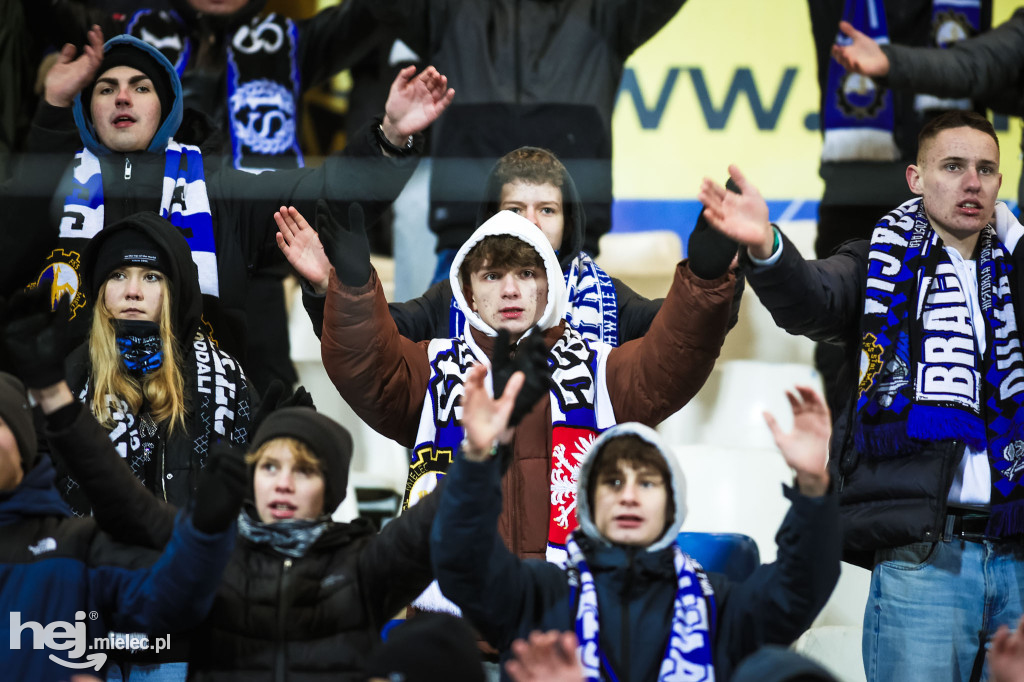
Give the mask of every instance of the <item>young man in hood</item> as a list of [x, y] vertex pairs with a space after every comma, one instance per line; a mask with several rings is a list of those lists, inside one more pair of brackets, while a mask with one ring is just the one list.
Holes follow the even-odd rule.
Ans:
[[[109, 224], [140, 210], [157, 211], [181, 229], [190, 243], [208, 305], [216, 298], [224, 312], [223, 319], [211, 319], [217, 340], [244, 362], [244, 294], [248, 273], [275, 256], [273, 211], [283, 203], [296, 203], [312, 210], [316, 198], [345, 202], [358, 198], [375, 219], [398, 194], [416, 163], [406, 145], [447, 107], [454, 93], [447, 89], [445, 78], [429, 67], [416, 77], [411, 69], [402, 72], [393, 85], [382, 120], [349, 145], [344, 157], [330, 156], [321, 168], [288, 170], [252, 175], [209, 160], [199, 148], [173, 139], [182, 121], [182, 87], [175, 69], [157, 49], [129, 35], [116, 36], [101, 47], [99, 31], [92, 31], [90, 52], [74, 61], [66, 60], [47, 74], [45, 96], [59, 115], [59, 122], [35, 121], [33, 135], [79, 136], [84, 146], [63, 178], [55, 174], [46, 185], [34, 188], [34, 195], [52, 199], [51, 214], [59, 232], [36, 283], [53, 287], [55, 300], [64, 290], [73, 295], [73, 318], [88, 302], [80, 282], [80, 255], [87, 240]], [[40, 222], [42, 208], [31, 222]]]
[[[540, 394], [549, 397], [523, 414], [510, 447], [502, 533], [511, 549], [522, 556], [564, 559], [564, 538], [574, 523], [575, 487], [571, 484], [583, 453], [598, 433], [620, 421], [639, 421], [653, 426], [683, 406], [702, 386], [713, 366], [724, 338], [735, 278], [728, 273], [715, 280], [703, 280], [693, 274], [685, 261], [680, 263], [671, 289], [646, 336], [617, 347], [585, 339], [565, 319], [565, 285], [558, 259], [547, 238], [527, 218], [503, 210], [484, 223], [460, 249], [450, 271], [451, 286], [468, 322], [466, 335], [416, 343], [400, 335], [390, 315], [357, 219], [346, 229], [325, 215], [318, 215], [317, 227], [333, 266], [325, 305], [322, 356], [330, 378], [354, 411], [376, 431], [413, 449], [405, 500], [406, 507], [434, 487], [445, 472], [464, 435], [460, 421], [463, 384], [472, 365], [483, 363], [501, 375], [511, 356], [533, 358], [551, 367], [552, 383], [540, 383]], [[499, 329], [510, 334], [513, 349], [495, 350]]]
[[832, 474], [839, 483], [846, 558], [873, 572], [865, 613], [863, 649], [867, 680], [966, 680], [981, 675], [986, 645], [1000, 624], [1014, 624], [1024, 609], [1024, 487], [1020, 486], [1024, 448], [1024, 357], [1021, 352], [1023, 294], [1018, 269], [1023, 266], [1020, 242], [1024, 229], [1005, 205], [996, 201], [1001, 182], [998, 140], [990, 121], [976, 113], [956, 111], [941, 115], [921, 128], [917, 161], [905, 171], [910, 191], [917, 195], [879, 220], [869, 240], [851, 242], [827, 259], [808, 262], [768, 219], [767, 207], [756, 188], [734, 166], [729, 170], [744, 192], [732, 196], [706, 179], [699, 196], [713, 225], [746, 246], [742, 260], [753, 288], [779, 325], [791, 333], [842, 345], [845, 360], [838, 384]]
[[[556, 253], [565, 282], [566, 320], [587, 339], [615, 346], [645, 335], [660, 307], [662, 299], [649, 300], [630, 289], [624, 282], [607, 274], [583, 249], [586, 235], [586, 213], [576, 185], [562, 162], [550, 151], [535, 147], [522, 147], [505, 154], [491, 169], [477, 219], [479, 225], [502, 209], [523, 215], [543, 233]], [[309, 286], [303, 286], [303, 302], [319, 337], [323, 326], [323, 297], [326, 293], [330, 266], [313, 231], [294, 210], [285, 209], [276, 216], [281, 234], [278, 245]], [[446, 279], [431, 286], [422, 296], [405, 302], [390, 302], [389, 308], [401, 335], [414, 341], [465, 334], [466, 319], [454, 296], [450, 281]], [[705, 279], [714, 279], [726, 271], [736, 253], [736, 244], [708, 226], [701, 214], [686, 250], [696, 274]], [[738, 279], [729, 328], [736, 323], [743, 285]]]
[[[152, 647], [157, 636], [170, 645], [175, 634], [199, 624], [211, 607], [220, 576], [228, 562], [236, 532], [234, 520], [242, 501], [244, 482], [230, 478], [230, 467], [213, 466], [201, 485], [191, 512], [179, 514], [164, 554], [116, 543], [99, 529], [94, 518], [73, 518], [54, 485], [55, 473], [49, 457], [38, 453], [32, 412], [23, 385], [12, 375], [0, 373], [0, 554], [0, 611], [8, 621], [0, 628], [5, 645], [0, 652], [0, 663], [6, 679], [54, 682], [68, 679], [72, 668], [94, 667], [98, 670], [107, 662], [107, 652], [93, 648], [96, 639], [109, 638], [111, 631], [147, 633]], [[83, 412], [64, 384], [65, 408], [56, 407], [54, 388], [47, 379], [22, 366], [34, 400], [42, 407], [47, 438], [60, 433]], [[109, 456], [117, 458], [108, 442]]]
[[650, 427], [624, 422], [604, 432], [590, 447], [575, 482], [579, 527], [567, 537], [568, 561], [565, 567], [514, 557], [498, 538], [502, 471], [494, 447], [510, 438], [509, 419], [524, 379], [515, 374], [498, 400], [490, 396], [483, 367], [474, 367], [467, 378], [462, 409], [466, 438], [450, 469], [431, 536], [432, 556], [440, 588], [506, 658], [512, 641], [536, 630], [575, 631], [585, 679], [661, 680], [710, 679], [727, 682], [740, 660], [765, 644], [790, 644], [809, 626], [830, 595], [839, 575], [838, 512], [826, 466], [830, 416], [822, 398], [805, 386], [788, 395], [794, 414], [794, 430], [786, 435], [769, 415], [765, 416], [786, 461], [795, 472], [795, 487], [782, 490], [792, 505], [777, 536], [778, 559], [758, 568], [746, 580], [736, 583], [719, 574], [708, 574], [674, 542], [686, 515], [686, 483], [674, 454]]

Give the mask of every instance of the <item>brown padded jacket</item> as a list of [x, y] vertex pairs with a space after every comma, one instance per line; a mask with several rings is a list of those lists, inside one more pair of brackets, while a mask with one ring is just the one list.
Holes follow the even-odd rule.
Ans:
[[[653, 427], [685, 405], [705, 383], [723, 346], [736, 277], [731, 273], [715, 280], [701, 280], [681, 261], [677, 267], [672, 287], [646, 335], [611, 350], [607, 363], [608, 390], [617, 422], [637, 421]], [[427, 341], [416, 343], [399, 335], [375, 271], [363, 287], [349, 287], [340, 282], [332, 269], [325, 303], [322, 354], [323, 364], [337, 389], [359, 417], [381, 434], [407, 447], [413, 447], [429, 377]], [[542, 399], [515, 429], [512, 461], [503, 481], [504, 505], [498, 528], [509, 549], [521, 557], [544, 559], [549, 525], [549, 462], [551, 450], [551, 402]], [[565, 320], [543, 332], [548, 348], [552, 347], [564, 328]], [[473, 328], [474, 338], [484, 352], [490, 353], [494, 340]]]

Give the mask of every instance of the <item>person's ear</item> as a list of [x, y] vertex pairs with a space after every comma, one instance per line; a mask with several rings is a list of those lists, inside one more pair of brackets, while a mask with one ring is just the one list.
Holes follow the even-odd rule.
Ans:
[[906, 177], [908, 186], [913, 193], [919, 195], [923, 195], [923, 190], [920, 169], [916, 164], [910, 164], [906, 170]]

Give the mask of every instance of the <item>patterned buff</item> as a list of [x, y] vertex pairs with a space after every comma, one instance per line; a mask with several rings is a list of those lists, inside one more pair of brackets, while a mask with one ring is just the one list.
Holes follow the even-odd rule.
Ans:
[[1011, 292], [1012, 266], [991, 224], [981, 232], [978, 265], [978, 296], [985, 322], [986, 350], [979, 362], [969, 304], [948, 254], [928, 221], [919, 198], [906, 202], [879, 221], [871, 238], [864, 311], [862, 320], [861, 367], [855, 436], [857, 448], [867, 456], [879, 458], [913, 455], [934, 440], [960, 440], [977, 451], [988, 450], [993, 483], [989, 534], [1002, 537], [1024, 533], [1024, 489], [1020, 485], [1024, 459], [1024, 367]]
[[260, 522], [256, 511], [252, 506], [247, 504], [240, 513], [238, 519], [238, 533], [244, 538], [256, 544], [266, 545], [283, 555], [298, 558], [302, 558], [330, 526], [330, 519], [322, 517], [314, 520], [287, 520], [270, 523]]
[[[947, 48], [959, 41], [972, 37], [980, 32], [981, 18], [981, 0], [934, 0], [932, 10], [932, 47]], [[915, 99], [915, 110], [924, 112], [936, 110], [971, 109], [973, 105], [969, 98], [958, 99], [942, 98], [927, 94], [916, 94]]]
[[[304, 165], [297, 134], [297, 103], [301, 97], [297, 55], [298, 33], [293, 20], [273, 14], [256, 18], [234, 31], [227, 49], [227, 94], [234, 167], [240, 170], [257, 173], [266, 170], [298, 168]], [[145, 41], [160, 50], [174, 66], [180, 78], [185, 72], [194, 49], [181, 16], [172, 11], [138, 10], [129, 21], [125, 32]]]
[[[894, 123], [893, 97], [891, 92], [866, 76], [847, 72], [836, 60], [830, 59], [822, 113], [824, 133], [822, 160], [827, 162], [860, 160], [881, 161], [894, 161], [900, 156], [893, 135]], [[882, 0], [846, 0], [842, 18], [881, 44], [889, 43], [885, 14]], [[835, 42], [840, 45], [848, 45], [852, 40], [839, 32]]]
[[[165, 155], [165, 168], [159, 214], [183, 231], [197, 267], [202, 293], [217, 297], [219, 293], [217, 260], [211, 211], [206, 188], [203, 159], [198, 147], [180, 144], [172, 140], [168, 143]], [[59, 234], [62, 244], [76, 246], [72, 240], [87, 240], [99, 233], [104, 227], [104, 199], [101, 166], [96, 156], [87, 149], [82, 149], [76, 156], [72, 187], [65, 201]], [[76, 309], [85, 303], [79, 303], [77, 294], [72, 306]], [[59, 294], [54, 276], [54, 297]], [[84, 293], [78, 286], [78, 293], [84, 298]], [[77, 258], [74, 263], [75, 269], [80, 265]], [[72, 280], [81, 281], [77, 275]]]
[[145, 320], [115, 320], [116, 341], [123, 361], [128, 372], [134, 376], [139, 377], [150, 373], [160, 368], [163, 362], [162, 342], [160, 337], [159, 326], [156, 322]]
[[[714, 682], [714, 673], [710, 634], [716, 611], [714, 595], [708, 576], [698, 563], [673, 543], [674, 563], [677, 576], [677, 586], [670, 635], [658, 678], [658, 682]], [[575, 627], [585, 678], [588, 682], [617, 681], [617, 677], [600, 648], [599, 616], [597, 592], [593, 577], [583, 554], [574, 538], [571, 534], [567, 540], [568, 560], [567, 570], [572, 574], [578, 574], [578, 604]]]
[[[617, 293], [610, 277], [585, 253], [581, 253], [572, 262], [565, 276], [569, 304], [566, 309], [566, 319], [586, 340], [602, 342], [614, 347], [618, 345]], [[451, 300], [449, 334], [452, 338], [463, 336], [465, 332], [466, 319], [453, 296]]]

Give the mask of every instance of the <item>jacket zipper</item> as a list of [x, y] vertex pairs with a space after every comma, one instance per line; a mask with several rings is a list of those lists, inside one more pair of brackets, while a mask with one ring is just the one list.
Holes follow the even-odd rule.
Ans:
[[132, 165], [130, 160], [126, 155], [125, 159], [124, 178], [126, 180], [130, 180], [132, 176]]
[[166, 449], [164, 440], [162, 437], [160, 440], [159, 452], [160, 464], [160, 479], [162, 495], [165, 502], [168, 502], [168, 497], [166, 487]]
[[276, 663], [275, 680], [282, 682], [287, 682], [287, 667], [285, 642], [286, 618], [286, 610], [284, 606], [284, 598], [287, 592], [286, 585], [293, 561], [290, 557], [283, 560], [277, 600], [277, 612]]
[[621, 668], [618, 679], [622, 682], [629, 682], [631, 670], [631, 632], [629, 620], [629, 607], [631, 590], [634, 573], [634, 563], [635, 555], [634, 551], [629, 551], [629, 558], [623, 590], [620, 596], [622, 642], [622, 655], [618, 662]]

